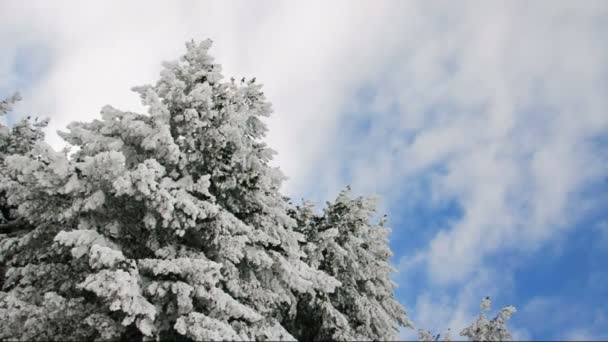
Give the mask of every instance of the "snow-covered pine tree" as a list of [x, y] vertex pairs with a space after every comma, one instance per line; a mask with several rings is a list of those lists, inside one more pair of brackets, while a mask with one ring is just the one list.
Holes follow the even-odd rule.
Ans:
[[387, 263], [392, 254], [389, 248], [387, 237], [389, 230], [385, 225], [384, 218], [375, 223], [376, 201], [372, 198], [352, 197], [350, 187], [341, 192], [333, 203], [328, 203], [322, 215], [315, 215], [312, 203], [306, 201], [291, 212], [298, 222], [298, 228], [306, 237], [305, 249], [307, 256], [307, 262], [313, 267], [328, 273], [338, 279], [342, 284], [332, 293], [300, 294], [296, 318], [288, 328], [295, 336], [304, 341], [323, 340], [373, 340], [382, 341], [398, 339], [398, 329], [400, 325], [409, 327], [413, 326], [406, 316], [404, 309], [395, 299], [393, 290], [395, 285], [390, 278], [393, 268]]
[[[481, 302], [479, 317], [467, 327], [460, 332], [460, 336], [466, 337], [470, 341], [512, 341], [512, 334], [506, 323], [516, 311], [515, 307], [511, 306], [507, 306], [500, 310], [494, 318], [490, 320], [486, 317], [484, 313], [490, 311], [491, 302], [489, 297], [484, 297]], [[441, 334], [433, 335], [429, 330], [418, 329], [418, 341], [423, 342], [438, 341], [442, 336]], [[451, 335], [449, 330], [443, 334], [442, 341], [451, 341]]]
[[71, 123], [61, 137], [79, 149], [69, 156], [67, 151], [57, 152], [40, 140], [27, 153], [7, 155], [4, 162], [2, 190], [7, 193], [7, 201], [35, 229], [16, 237], [1, 237], [0, 252], [7, 271], [0, 298], [0, 339], [55, 340], [162, 338], [193, 340], [280, 340], [293, 338], [283, 326], [295, 317], [299, 298], [306, 293], [314, 295], [333, 292], [340, 283], [333, 277], [304, 263], [299, 244], [305, 238], [294, 230], [295, 221], [286, 214], [288, 208], [278, 190], [284, 175], [267, 165], [274, 152], [260, 141], [267, 129], [259, 117], [270, 115], [270, 106], [265, 100], [259, 84], [223, 82], [219, 67], [208, 54], [211, 41], [187, 43], [187, 53], [177, 62], [165, 63], [160, 79], [155, 85], [135, 88], [149, 109], [148, 114], [124, 112], [108, 106], [102, 109], [101, 118], [88, 123]]
[[[0, 220], [0, 299], [0, 339], [17, 339], [21, 340], [59, 338], [65, 335], [60, 330], [66, 331], [70, 326], [77, 326], [78, 319], [85, 317], [74, 313], [73, 308], [85, 314], [84, 306], [74, 302], [62, 304], [59, 311], [55, 293], [37, 290], [60, 285], [62, 277], [68, 280], [69, 273], [65, 267], [46, 261], [49, 256], [49, 247], [53, 237], [53, 227], [37, 226], [29, 221], [8, 198], [10, 194], [5, 191], [10, 181], [10, 171], [5, 162], [9, 159], [30, 154], [44, 138], [42, 130], [47, 124], [49, 120], [37, 120], [31, 121], [29, 117], [20, 121], [11, 127], [0, 125], [0, 206], [2, 213]], [[14, 104], [20, 100], [20, 95], [16, 94], [0, 103], [0, 117], [11, 111]], [[59, 323], [59, 317], [66, 319], [61, 327], [57, 328], [47, 322], [54, 320]], [[21, 284], [30, 284], [23, 286], [14, 286], [16, 280]], [[37, 154], [31, 154], [32, 158], [37, 158]]]
[[[4, 125], [0, 124], [0, 168], [8, 155], [17, 154], [23, 154], [31, 150], [35, 143], [44, 139], [44, 134], [42, 129], [48, 125], [48, 120], [40, 120], [36, 118], [32, 121], [29, 117], [19, 121], [10, 128]], [[23, 221], [18, 219], [16, 215], [15, 208], [10, 206], [6, 202], [6, 197], [4, 192], [0, 190], [0, 234], [10, 232], [19, 228]], [[21, 100], [21, 96], [17, 93], [8, 98], [0, 101], [0, 117], [2, 117], [12, 110], [15, 103]], [[0, 178], [4, 173], [0, 169]]]
[[[33, 147], [36, 142], [41, 141], [44, 137], [43, 128], [47, 125], [48, 121], [35, 119], [32, 121], [29, 117], [16, 123], [10, 128], [0, 123], [0, 184], [4, 183], [6, 173], [3, 167], [5, 158], [9, 155], [26, 153]], [[7, 238], [21, 235], [34, 228], [27, 221], [19, 217], [16, 207], [8, 204], [5, 191], [0, 190], [0, 243]], [[21, 99], [20, 95], [17, 93], [6, 99], [0, 101], [0, 117], [2, 117], [12, 110], [14, 104]], [[4, 283], [4, 278], [7, 267], [7, 259], [4, 254], [0, 254], [0, 290]]]
[[489, 297], [485, 297], [482, 301], [480, 306], [481, 310], [478, 319], [469, 326], [461, 331], [459, 335], [466, 337], [471, 341], [511, 341], [512, 337], [511, 333], [506, 323], [516, 310], [513, 306], [509, 306], [502, 308], [492, 320], [486, 318], [484, 312], [488, 312], [490, 309], [491, 302]]

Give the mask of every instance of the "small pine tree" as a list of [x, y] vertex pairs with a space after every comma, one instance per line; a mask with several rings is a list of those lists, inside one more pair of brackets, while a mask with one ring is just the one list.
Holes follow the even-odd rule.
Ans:
[[388, 246], [387, 238], [389, 231], [383, 219], [377, 223], [372, 221], [376, 206], [374, 199], [359, 197], [353, 199], [349, 188], [340, 193], [334, 203], [328, 203], [321, 216], [315, 215], [312, 203], [306, 202], [291, 213], [299, 223], [299, 230], [307, 237], [304, 249], [307, 254], [307, 261], [311, 266], [328, 273], [340, 281], [342, 285], [332, 293], [320, 293], [315, 296], [305, 294], [300, 298], [298, 316], [291, 328], [292, 333], [301, 340], [394, 340], [398, 338], [398, 325], [411, 327], [404, 310], [394, 297], [394, 284], [389, 278], [394, 269], [387, 263], [392, 254]]
[[[500, 310], [494, 318], [490, 320], [486, 317], [484, 313], [490, 311], [491, 302], [489, 297], [484, 297], [481, 302], [479, 318], [460, 332], [460, 336], [466, 337], [470, 341], [511, 341], [512, 337], [511, 333], [506, 323], [510, 318], [512, 314], [517, 310], [512, 306], [508, 306]], [[418, 341], [438, 341], [442, 334], [433, 335], [429, 330], [418, 329]], [[449, 328], [443, 337], [443, 341], [450, 341], [451, 339]]]
[[471, 341], [511, 341], [512, 337], [511, 333], [506, 323], [517, 310], [512, 306], [508, 306], [500, 310], [494, 318], [490, 320], [484, 315], [484, 312], [488, 312], [490, 309], [491, 302], [489, 297], [485, 297], [481, 302], [479, 318], [469, 326], [461, 331], [459, 335], [466, 337]]

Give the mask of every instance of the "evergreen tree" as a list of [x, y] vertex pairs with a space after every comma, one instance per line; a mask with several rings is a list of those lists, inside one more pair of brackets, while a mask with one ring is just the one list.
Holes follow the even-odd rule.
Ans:
[[342, 284], [332, 293], [318, 293], [314, 296], [307, 294], [301, 295], [298, 307], [298, 315], [290, 328], [293, 334], [301, 340], [394, 340], [398, 338], [398, 325], [413, 327], [405, 315], [404, 310], [394, 297], [394, 284], [389, 277], [393, 271], [388, 261], [392, 254], [389, 248], [387, 238], [389, 231], [383, 219], [378, 222], [372, 221], [377, 207], [373, 198], [352, 197], [350, 187], [341, 192], [333, 203], [328, 203], [322, 215], [315, 215], [311, 202], [305, 202], [291, 213], [299, 223], [299, 229], [306, 237], [305, 249], [307, 256], [307, 262], [313, 267], [323, 271], [339, 280]]
[[[33, 122], [29, 117], [19, 121], [11, 128], [0, 124], [0, 169], [6, 157], [13, 154], [23, 154], [31, 150], [36, 143], [44, 139], [44, 134], [42, 129], [48, 125], [48, 120], [40, 120], [36, 117]], [[0, 233], [7, 233], [22, 227], [23, 221], [18, 219], [16, 215], [15, 208], [10, 206], [6, 201], [6, 196], [4, 192], [0, 190]], [[17, 93], [4, 100], [0, 101], [0, 117], [4, 116], [11, 111], [15, 103], [21, 100], [21, 96]], [[0, 172], [0, 177], [4, 176], [4, 172]]]
[[[491, 301], [489, 297], [485, 297], [482, 301], [480, 306], [481, 310], [478, 319], [465, 328], [460, 332], [460, 336], [466, 337], [470, 341], [511, 341], [512, 337], [511, 333], [506, 323], [510, 318], [512, 314], [517, 310], [512, 306], [508, 306], [500, 310], [494, 318], [490, 320], [486, 317], [484, 313], [490, 310]], [[418, 340], [422, 342], [439, 341], [441, 334], [434, 335], [428, 330], [418, 329]], [[449, 329], [443, 336], [443, 341], [451, 341], [451, 337]]]
[[459, 335], [466, 337], [471, 341], [511, 341], [512, 337], [511, 333], [506, 323], [510, 318], [512, 314], [516, 312], [516, 309], [512, 306], [508, 306], [500, 310], [493, 319], [488, 319], [483, 313], [490, 310], [491, 301], [489, 297], [485, 297], [481, 303], [481, 311], [478, 319], [469, 326], [461, 331]]
[[35, 229], [23, 236], [2, 239], [0, 249], [8, 267], [0, 298], [0, 339], [51, 339], [184, 338], [196, 340], [294, 339], [281, 325], [295, 315], [298, 296], [303, 293], [332, 292], [340, 283], [330, 276], [305, 264], [298, 242], [304, 238], [294, 231], [295, 221], [287, 215], [287, 206], [278, 190], [283, 177], [280, 171], [267, 165], [274, 152], [260, 141], [267, 129], [259, 117], [269, 115], [270, 109], [259, 86], [251, 82], [239, 84], [223, 82], [219, 67], [207, 53], [211, 41], [187, 44], [187, 52], [179, 62], [165, 63], [157, 85], [134, 88], [149, 108], [148, 115], [120, 111], [111, 107], [103, 107], [100, 119], [87, 123], [71, 123], [61, 137], [79, 149], [68, 157], [67, 151], [56, 152], [43, 142], [38, 142], [26, 154], [14, 154], [6, 157], [2, 189], [6, 191], [8, 204], [17, 206], [19, 216], [25, 218]]

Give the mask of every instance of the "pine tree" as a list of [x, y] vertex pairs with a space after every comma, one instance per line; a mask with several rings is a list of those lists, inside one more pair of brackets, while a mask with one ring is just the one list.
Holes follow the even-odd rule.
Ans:
[[494, 318], [490, 320], [483, 313], [490, 310], [491, 301], [489, 297], [485, 297], [481, 303], [481, 311], [478, 319], [469, 326], [461, 331], [459, 335], [466, 337], [471, 341], [511, 341], [512, 337], [511, 333], [506, 323], [510, 318], [512, 314], [516, 312], [516, 309], [512, 306], [508, 306], [500, 310]]
[[[48, 123], [48, 119], [40, 120], [36, 117], [33, 121], [28, 117], [19, 121], [11, 128], [0, 124], [0, 169], [6, 157], [13, 154], [23, 154], [31, 150], [35, 143], [44, 139], [44, 134], [42, 130]], [[17, 220], [15, 209], [7, 204], [6, 197], [4, 192], [0, 192], [0, 229], [0, 233], [7, 233], [19, 228], [23, 220]], [[0, 101], [0, 118], [12, 110], [15, 103], [21, 100], [21, 96], [17, 93], [4, 100]], [[0, 172], [0, 177], [4, 176], [4, 172]]]
[[[490, 320], [485, 316], [484, 312], [489, 312], [491, 303], [489, 296], [481, 300], [480, 310], [479, 318], [465, 328], [460, 332], [460, 336], [466, 337], [470, 341], [511, 341], [512, 337], [511, 332], [506, 323], [516, 311], [515, 307], [511, 306], [507, 306], [500, 310], [494, 318]], [[433, 341], [439, 341], [441, 334], [433, 335], [429, 330], [418, 329], [418, 340], [422, 342]], [[443, 341], [451, 341], [451, 337], [449, 329], [443, 336]]]
[[304, 249], [307, 254], [307, 263], [337, 278], [342, 284], [332, 293], [318, 293], [314, 296], [307, 294], [301, 295], [298, 307], [298, 315], [290, 328], [293, 334], [301, 340], [394, 340], [398, 338], [398, 325], [413, 327], [405, 315], [404, 310], [394, 297], [394, 284], [389, 277], [393, 271], [388, 261], [392, 254], [388, 246], [387, 238], [389, 231], [383, 219], [378, 222], [373, 222], [376, 205], [374, 198], [352, 197], [350, 187], [341, 192], [333, 203], [328, 203], [322, 215], [315, 215], [313, 205], [309, 202], [305, 202], [291, 213], [299, 223], [299, 230], [307, 237]]
[[6, 192], [7, 201], [34, 229], [21, 237], [2, 237], [0, 252], [8, 268], [0, 297], [0, 339], [57, 340], [158, 338], [205, 340], [230, 339], [282, 340], [294, 338], [282, 326], [296, 315], [297, 299], [303, 294], [331, 293], [340, 284], [335, 278], [305, 263], [299, 245], [304, 236], [294, 231], [295, 221], [286, 214], [288, 208], [279, 191], [283, 176], [279, 170], [268, 166], [274, 152], [260, 141], [267, 129], [259, 117], [270, 115], [270, 108], [258, 84], [223, 82], [219, 67], [208, 54], [210, 40], [199, 44], [187, 43], [187, 52], [179, 62], [165, 63], [160, 79], [155, 85], [134, 88], [149, 108], [148, 114], [127, 113], [108, 106], [102, 109], [100, 119], [88, 123], [74, 122], [60, 136], [79, 149], [73, 153], [57, 152], [40, 140], [26, 153], [7, 156], [4, 161], [2, 190]]

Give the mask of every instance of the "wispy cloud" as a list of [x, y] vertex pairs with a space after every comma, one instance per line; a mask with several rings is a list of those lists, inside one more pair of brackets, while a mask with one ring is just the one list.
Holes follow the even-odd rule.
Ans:
[[608, 335], [606, 334], [605, 327], [608, 322], [608, 317], [602, 308], [590, 306], [586, 303], [575, 298], [564, 298], [543, 296], [533, 298], [521, 308], [519, 312], [521, 319], [526, 321], [537, 331], [544, 331], [551, 339], [562, 340], [588, 341], [595, 340], [605, 340]]
[[[20, 109], [51, 116], [51, 131], [65, 126], [69, 121], [90, 119], [96, 116], [100, 108], [107, 103], [128, 110], [142, 110], [137, 96], [129, 91], [130, 87], [155, 80], [162, 60], [172, 59], [182, 53], [185, 40], [210, 38], [215, 41], [212, 53], [224, 67], [226, 76], [255, 77], [265, 85], [265, 91], [276, 112], [270, 121], [269, 143], [279, 151], [277, 163], [293, 181], [287, 184], [288, 193], [306, 187], [301, 181], [305, 174], [316, 172], [316, 159], [330, 143], [339, 114], [358, 85], [378, 72], [398, 46], [399, 35], [394, 35], [407, 15], [406, 6], [395, 2], [367, 2], [353, 6], [349, 1], [293, 3], [289, 5], [278, 1], [216, 3], [195, 1], [178, 1], [167, 3], [104, 1], [82, 3], [71, 1], [57, 1], [52, 4], [42, 1], [23, 2], [13, 1], [0, 4], [0, 42], [3, 47], [0, 70], [14, 78], [14, 59], [18, 50], [25, 44], [39, 44], [51, 61], [43, 78], [22, 89], [26, 100]], [[18, 86], [8, 76], [2, 87]], [[50, 135], [50, 142], [60, 145], [58, 136]]]
[[[417, 320], [433, 327], [447, 317], [468, 317], [476, 311], [458, 299], [465, 289], [496, 266], [494, 255], [515, 259], [491, 280], [498, 286], [494, 292], [504, 295], [510, 291], [502, 282], [513, 273], [513, 265], [526, 260], [522, 257], [577, 226], [591, 207], [607, 209], [606, 202], [587, 191], [603, 182], [608, 172], [608, 154], [604, 140], [608, 132], [608, 61], [608, 48], [601, 42], [608, 31], [608, 6], [601, 2], [581, 4], [563, 1], [547, 3], [508, 2], [490, 3], [473, 2], [418, 6], [417, 18], [402, 36], [404, 42], [390, 68], [362, 88], [372, 93], [354, 117], [347, 110], [342, 123], [366, 121], [365, 129], [355, 126], [336, 146], [323, 165], [336, 168], [334, 172], [327, 172], [327, 189], [337, 188], [336, 177], [346, 164], [351, 165], [347, 178], [362, 192], [373, 191], [385, 194], [394, 214], [411, 213], [409, 197], [432, 208], [455, 200], [462, 211], [459, 217], [435, 226], [423, 225], [434, 232], [431, 238], [405, 253], [399, 262], [401, 283], [418, 280], [421, 268], [431, 281], [416, 284], [418, 291], [399, 290], [407, 299], [426, 286], [432, 294], [451, 288], [445, 298], [430, 299], [423, 291], [410, 306]], [[396, 226], [395, 235], [418, 235], [412, 227]], [[476, 287], [476, 297], [488, 294], [490, 283]], [[420, 313], [435, 309], [435, 322]], [[428, 183], [420, 194], [419, 182]], [[460, 297], [464, 301], [477, 299]]]
[[429, 202], [455, 199], [464, 208], [461, 219], [446, 226], [436, 227], [437, 233], [427, 246], [422, 247], [432, 279], [440, 283], [466, 280], [484, 264], [484, 258], [504, 249], [533, 248], [553, 237], [577, 220], [579, 192], [606, 174], [606, 148], [593, 139], [606, 134], [608, 127], [608, 100], [604, 95], [608, 90], [608, 51], [601, 39], [608, 31], [606, 22], [608, 6], [599, 1], [580, 6], [567, 2], [536, 3], [502, 2], [498, 5], [485, 3], [466, 3], [419, 6], [423, 19], [412, 27], [410, 32], [419, 38], [404, 46], [393, 67], [369, 87], [375, 90], [374, 106], [368, 107], [371, 125], [367, 135], [352, 142], [361, 151], [346, 162], [356, 167], [351, 180], [362, 189], [378, 189], [397, 198], [408, 183], [430, 175], [432, 183]]

